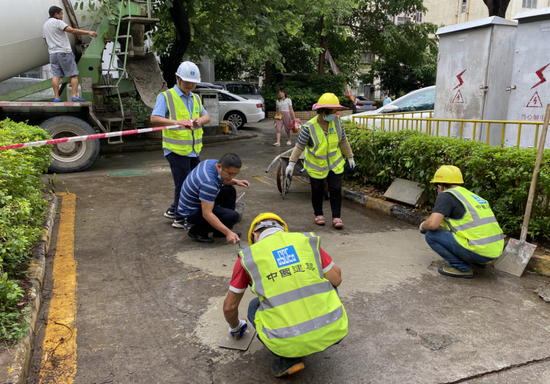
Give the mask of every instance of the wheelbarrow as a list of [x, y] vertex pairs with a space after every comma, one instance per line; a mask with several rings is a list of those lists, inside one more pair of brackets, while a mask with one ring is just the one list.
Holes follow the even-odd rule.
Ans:
[[310, 181], [309, 176], [303, 165], [304, 159], [304, 151], [301, 155], [294, 168], [293, 173], [291, 177], [287, 177], [285, 173], [287, 167], [289, 163], [290, 156], [293, 150], [293, 147], [274, 158], [266, 170], [266, 174], [276, 162], [277, 164], [277, 175], [276, 179], [277, 183], [277, 187], [283, 198], [285, 198], [286, 193], [289, 191], [292, 180], [292, 177], [296, 176], [301, 178], [304, 182], [309, 183]]

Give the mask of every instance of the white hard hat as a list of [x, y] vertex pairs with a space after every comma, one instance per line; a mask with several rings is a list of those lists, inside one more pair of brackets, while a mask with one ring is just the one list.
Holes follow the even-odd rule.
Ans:
[[199, 69], [195, 63], [189, 61], [185, 61], [180, 64], [177, 70], [176, 74], [181, 80], [189, 82], [197, 83], [201, 82], [200, 73]]

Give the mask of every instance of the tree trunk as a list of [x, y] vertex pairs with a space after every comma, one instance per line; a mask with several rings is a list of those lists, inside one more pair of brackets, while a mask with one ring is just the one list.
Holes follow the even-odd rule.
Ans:
[[510, 0], [483, 0], [488, 9], [489, 15], [489, 17], [493, 16], [497, 16], [503, 18], [505, 18], [505, 14], [508, 6], [510, 2]]
[[266, 61], [265, 64], [265, 86], [266, 88], [270, 86], [271, 84], [271, 63], [270, 61]]
[[168, 55], [161, 56], [160, 61], [160, 66], [163, 73], [163, 77], [169, 88], [175, 83], [175, 74], [190, 43], [191, 39], [191, 34], [187, 11], [182, 0], [174, 0], [172, 7], [168, 10], [171, 16], [176, 30], [176, 38], [170, 50]]
[[327, 42], [328, 44], [327, 36], [323, 36], [322, 33], [324, 29], [324, 18], [321, 18], [321, 45], [322, 51], [319, 55], [319, 59], [318, 72], [319, 75], [323, 75], [324, 73], [325, 56], [325, 52], [327, 48]]

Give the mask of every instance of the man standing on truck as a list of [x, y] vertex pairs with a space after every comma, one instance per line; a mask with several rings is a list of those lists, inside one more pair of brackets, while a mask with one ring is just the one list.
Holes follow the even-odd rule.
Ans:
[[202, 104], [200, 97], [192, 92], [200, 81], [200, 72], [197, 66], [189, 61], [184, 61], [178, 68], [176, 74], [176, 86], [158, 95], [150, 120], [154, 126], [165, 126], [182, 124], [192, 122], [192, 126], [169, 130], [162, 130], [164, 155], [169, 163], [174, 182], [174, 200], [163, 216], [173, 220], [172, 226], [176, 228], [185, 229], [184, 219], [178, 215], [177, 210], [181, 190], [183, 183], [189, 174], [200, 162], [200, 154], [202, 147], [202, 141], [203, 131], [202, 126], [210, 122], [210, 117]]
[[63, 20], [63, 10], [57, 6], [53, 6], [49, 8], [49, 18], [43, 26], [43, 36], [49, 49], [51, 70], [53, 74], [52, 83], [52, 87], [55, 95], [54, 102], [62, 102], [59, 93], [59, 84], [62, 77], [71, 77], [72, 97], [72, 102], [83, 102], [87, 100], [79, 97], [78, 92], [78, 71], [73, 51], [66, 32], [76, 35], [88, 35], [92, 37], [97, 37], [97, 33], [93, 31], [87, 31], [73, 28], [67, 25]]

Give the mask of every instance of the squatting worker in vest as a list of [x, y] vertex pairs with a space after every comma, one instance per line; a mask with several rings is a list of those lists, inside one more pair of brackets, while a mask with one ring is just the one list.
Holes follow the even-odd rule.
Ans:
[[344, 167], [344, 157], [348, 158], [349, 169], [353, 170], [355, 166], [352, 150], [346, 136], [344, 128], [340, 118], [335, 115], [337, 111], [347, 109], [339, 104], [337, 96], [331, 93], [325, 93], [319, 99], [317, 103], [313, 105], [312, 109], [317, 111], [317, 116], [303, 125], [294, 149], [289, 160], [289, 164], [286, 169], [287, 178], [291, 176], [296, 163], [304, 150], [306, 150], [304, 166], [310, 176], [311, 197], [315, 218], [315, 223], [319, 225], [325, 225], [325, 219], [323, 215], [324, 183], [327, 179], [332, 215], [332, 222], [335, 228], [341, 228], [345, 225], [341, 219], [341, 184]]
[[504, 235], [487, 201], [459, 185], [463, 183], [463, 177], [460, 169], [454, 166], [444, 165], [437, 170], [431, 183], [437, 184], [438, 193], [432, 213], [428, 219], [420, 224], [420, 232], [424, 233], [428, 245], [444, 259], [450, 263], [451, 267], [439, 267], [438, 272], [443, 275], [462, 278], [473, 278], [472, 265], [476, 265], [484, 268], [486, 263], [496, 259], [502, 254], [504, 245]]
[[158, 95], [150, 120], [154, 126], [165, 126], [183, 124], [191, 119], [193, 127], [182, 127], [178, 129], [162, 130], [164, 156], [169, 163], [174, 182], [174, 200], [163, 216], [173, 220], [172, 227], [177, 228], [185, 228], [183, 219], [178, 216], [177, 209], [181, 188], [187, 176], [200, 162], [200, 156], [203, 132], [202, 126], [209, 123], [211, 118], [203, 106], [200, 97], [192, 92], [200, 81], [200, 71], [194, 63], [185, 60], [178, 68], [176, 74], [176, 86]]
[[313, 233], [288, 232], [287, 224], [278, 216], [272, 213], [262, 213], [253, 220], [248, 233], [249, 247], [239, 252], [239, 258], [235, 264], [229, 290], [223, 306], [224, 316], [229, 325], [229, 333], [235, 337], [242, 336], [246, 329], [247, 321], [238, 317], [238, 307], [246, 289], [250, 284], [252, 292], [258, 296], [251, 301], [248, 308], [248, 319], [255, 328], [261, 341], [277, 357], [272, 361], [271, 371], [274, 376], [279, 377], [297, 372], [304, 368], [302, 357], [324, 350], [342, 340], [348, 333], [348, 322], [346, 312], [338, 296], [336, 288], [342, 281], [340, 268], [334, 264], [331, 258], [320, 246], [320, 238]]

